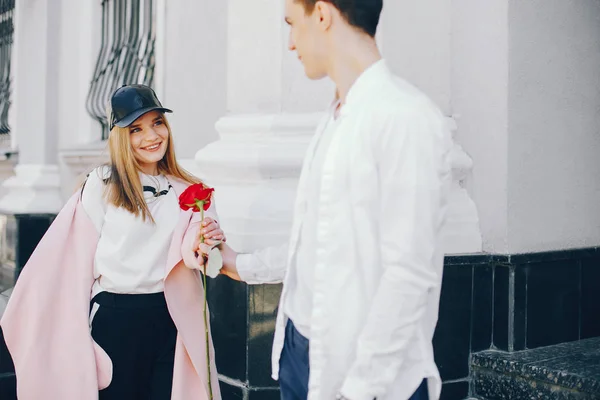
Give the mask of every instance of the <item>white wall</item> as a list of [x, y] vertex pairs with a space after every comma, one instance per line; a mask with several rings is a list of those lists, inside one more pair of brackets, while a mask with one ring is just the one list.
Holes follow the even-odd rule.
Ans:
[[102, 12], [101, 3], [95, 1], [61, 0], [60, 28], [59, 83], [59, 90], [53, 95], [58, 103], [59, 145], [61, 149], [68, 148], [101, 140], [101, 125], [90, 116], [86, 109], [86, 102], [100, 47]]
[[296, 52], [289, 51], [288, 46], [290, 29], [284, 22], [284, 16], [283, 11], [276, 23], [281, 24], [282, 28], [280, 46], [283, 50], [282, 59], [282, 74], [281, 111], [287, 113], [307, 113], [324, 112], [331, 103], [335, 93], [335, 86], [330, 79], [325, 78], [320, 80], [311, 80], [306, 76], [303, 66], [298, 57]]
[[[52, 94], [52, 102], [57, 104], [58, 147], [59, 151], [58, 163], [60, 167], [61, 193], [63, 199], [67, 199], [82, 182], [86, 173], [92, 168], [108, 159], [107, 145], [101, 141], [102, 129], [100, 124], [90, 116], [86, 108], [87, 97], [93, 76], [100, 48], [102, 17], [101, 1], [60, 0], [60, 26], [58, 42], [59, 48], [57, 52], [59, 67], [56, 92]], [[20, 144], [20, 149], [26, 144]]]
[[[420, 0], [419, 2], [385, 1], [377, 36], [382, 49], [383, 55], [393, 72], [406, 79], [429, 95], [438, 105], [447, 116], [451, 114], [450, 100], [451, 94], [451, 21], [450, 16], [451, 0]], [[334, 86], [330, 80], [310, 81], [305, 75], [302, 66], [295, 53], [286, 50], [283, 56], [283, 81], [282, 85], [283, 111], [294, 112], [319, 112], [324, 110], [330, 102], [334, 93]], [[279, 47], [287, 49], [289, 28], [284, 27], [284, 37]], [[276, 19], [275, 25], [283, 22], [283, 14], [272, 17]], [[273, 62], [271, 66], [278, 67]]]
[[16, 122], [13, 134], [19, 136], [19, 162], [23, 164], [34, 164], [55, 163], [57, 158], [57, 120], [58, 104], [56, 96], [60, 89], [58, 82], [60, 48], [58, 35], [61, 9], [60, 5], [53, 6], [47, 1], [23, 1], [19, 6], [15, 24], [15, 33], [18, 37], [19, 48], [15, 51], [14, 56], [18, 58], [19, 72], [19, 79], [15, 82], [13, 89], [19, 92], [18, 101], [16, 105]]
[[[479, 212], [484, 251], [495, 253], [532, 251], [599, 245], [600, 241], [600, 164], [597, 160], [600, 153], [600, 4], [597, 0], [559, 1], [450, 0], [409, 2], [386, 0], [379, 34], [383, 39], [383, 53], [394, 71], [425, 91], [458, 124], [456, 139], [473, 160], [474, 167], [465, 182]], [[160, 0], [156, 79], [161, 101], [175, 111], [171, 118], [179, 159], [192, 159], [198, 150], [219, 138], [214, 124], [224, 116], [235, 116], [227, 126], [233, 126], [243, 113], [291, 121], [303, 114], [307, 121], [327, 106], [334, 92], [330, 80], [308, 81], [295, 54], [287, 50], [289, 28], [283, 22], [283, 2], [234, 0], [211, 2], [172, 2]], [[12, 116], [22, 164], [56, 164], [56, 149], [79, 148], [69, 155], [75, 164], [78, 152], [100, 137], [99, 125], [86, 114], [85, 102], [98, 51], [101, 19], [100, 1], [61, 0], [49, 7], [49, 2], [23, 1], [18, 4], [17, 24], [29, 26], [17, 32], [14, 58], [17, 65]], [[303, 124], [303, 129], [298, 149], [304, 145], [308, 135]]]
[[401, 1], [388, 0], [384, 2], [384, 7], [380, 24], [383, 54], [394, 72], [422, 90], [432, 98], [446, 115], [450, 115], [451, 81], [451, 0], [435, 0]]
[[215, 128], [216, 121], [226, 113], [227, 51], [227, 1], [166, 1], [166, 9], [159, 12], [159, 16], [165, 18], [164, 25], [166, 31], [157, 34], [165, 34], [164, 40], [158, 40], [157, 44], [161, 42], [165, 49], [157, 50], [166, 56], [159, 64], [164, 70], [157, 69], [158, 82], [162, 82], [163, 87], [158, 89], [158, 93], [164, 105], [175, 112], [168, 117], [171, 123], [178, 159], [192, 159], [197, 150], [218, 138]]
[[511, 0], [510, 5], [510, 65], [509, 108], [508, 197], [509, 210], [508, 227], [509, 252], [524, 252], [600, 245], [600, 2], [596, 0], [565, 1], [561, 0], [535, 0], [521, 1]]
[[281, 108], [282, 74], [281, 57], [285, 50], [281, 45], [282, 18], [284, 1], [262, 0], [251, 1], [243, 0], [229, 0], [228, 31], [229, 35], [228, 52], [228, 112], [233, 114], [244, 113], [278, 113]]
[[472, 176], [465, 182], [478, 208], [484, 251], [495, 253], [503, 253], [507, 251], [507, 226], [508, 206], [507, 202], [508, 96], [508, 6], [504, 0], [457, 0], [452, 3], [452, 58], [451, 70], [452, 82], [451, 86], [452, 98], [451, 108], [458, 127], [456, 139], [473, 160]]

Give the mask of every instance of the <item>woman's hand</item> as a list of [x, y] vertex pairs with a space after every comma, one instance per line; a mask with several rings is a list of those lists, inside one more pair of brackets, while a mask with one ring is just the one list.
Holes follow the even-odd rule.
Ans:
[[[191, 231], [185, 235], [194, 237], [186, 240], [186, 243], [191, 243], [191, 247], [189, 244], [185, 244], [192, 251], [185, 250], [181, 252], [186, 266], [191, 269], [202, 270], [207, 259], [207, 256], [212, 249], [225, 241], [226, 239], [223, 231], [220, 227], [217, 221], [209, 217], [205, 217], [204, 221], [199, 224], [195, 231]], [[204, 243], [201, 243], [201, 236], [204, 235]]]
[[206, 217], [199, 232], [205, 235], [205, 239], [204, 243], [200, 243], [200, 234], [194, 242], [192, 250], [197, 254], [197, 259], [200, 267], [204, 266], [204, 260], [213, 247], [220, 245], [219, 247], [223, 260], [223, 267], [219, 273], [226, 275], [232, 279], [240, 281], [241, 279], [237, 273], [236, 262], [237, 253], [225, 243], [226, 239], [223, 231], [219, 226], [218, 222], [209, 217]]
[[199, 248], [200, 242], [200, 235], [204, 235], [204, 243], [211, 247], [213, 247], [221, 243], [226, 241], [225, 235], [218, 222], [207, 216], [201, 224], [199, 234], [194, 242], [193, 247], [193, 251], [201, 253]]

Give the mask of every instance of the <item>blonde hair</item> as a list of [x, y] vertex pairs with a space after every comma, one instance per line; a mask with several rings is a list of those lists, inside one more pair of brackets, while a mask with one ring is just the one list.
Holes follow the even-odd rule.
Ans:
[[[110, 157], [110, 173], [107, 179], [107, 187], [105, 192], [106, 200], [116, 207], [123, 208], [136, 216], [141, 216], [144, 220], [148, 219], [154, 222], [143, 195], [143, 191], [139, 175], [141, 168], [134, 155], [130, 140], [130, 132], [128, 127], [123, 128], [116, 126], [110, 132], [108, 141]], [[163, 159], [158, 162], [158, 173], [177, 178], [191, 184], [200, 183], [200, 181], [180, 166], [176, 160], [170, 125], [164, 115], [162, 115], [164, 123], [168, 131], [168, 139], [167, 148]]]

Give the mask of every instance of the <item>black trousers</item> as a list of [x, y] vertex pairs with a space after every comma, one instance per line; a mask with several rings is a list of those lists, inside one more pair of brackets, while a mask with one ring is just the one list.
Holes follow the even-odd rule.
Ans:
[[[308, 387], [310, 370], [309, 367], [309, 340], [300, 334], [296, 329], [291, 319], [289, 319], [286, 326], [284, 344], [280, 360], [280, 365], [279, 382], [280, 386], [281, 400], [306, 400], [308, 395]], [[409, 400], [429, 400], [428, 394], [427, 380], [423, 380], [419, 387]]]
[[96, 313], [92, 316], [91, 333], [93, 338], [107, 353], [113, 364], [113, 376], [109, 387], [99, 392], [99, 400], [169, 400], [171, 396], [177, 330], [168, 311], [163, 293], [147, 294], [116, 294], [103, 292], [95, 296], [91, 303], [91, 311]]

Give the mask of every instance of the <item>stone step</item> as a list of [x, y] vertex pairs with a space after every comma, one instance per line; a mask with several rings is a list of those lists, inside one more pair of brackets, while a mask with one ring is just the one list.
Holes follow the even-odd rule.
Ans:
[[600, 399], [600, 337], [511, 353], [500, 351], [487, 351], [472, 355], [472, 389], [474, 397], [487, 400], [539, 399], [550, 400], [577, 400]]

